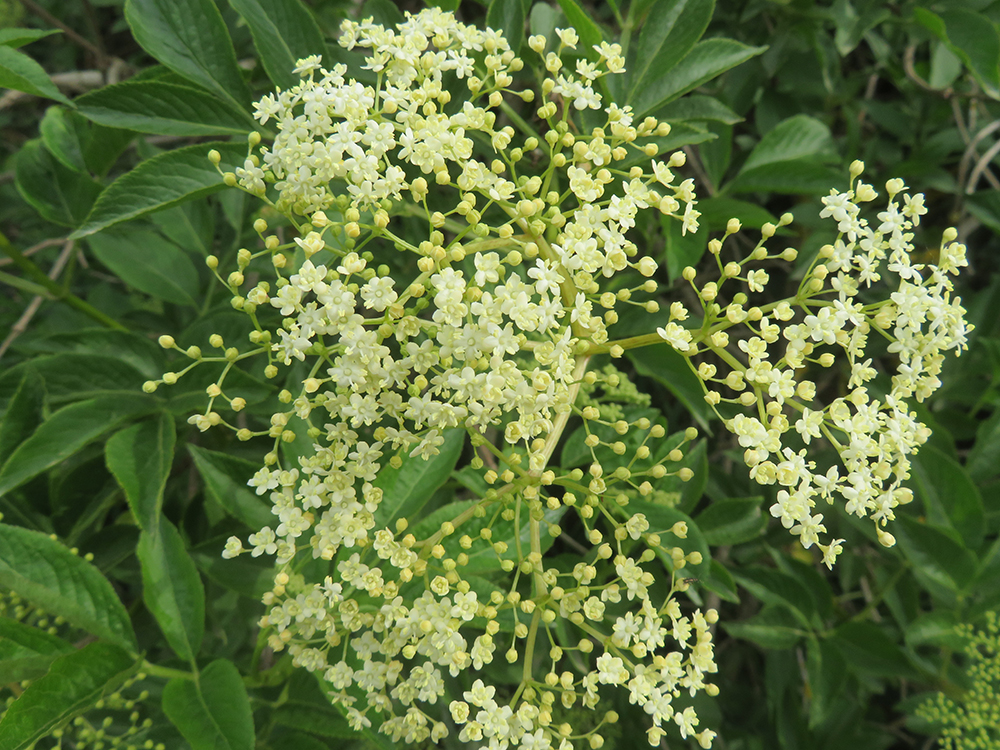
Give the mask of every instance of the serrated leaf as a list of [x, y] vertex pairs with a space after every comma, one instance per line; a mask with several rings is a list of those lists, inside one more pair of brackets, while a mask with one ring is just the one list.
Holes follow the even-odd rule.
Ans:
[[734, 637], [748, 640], [766, 649], [785, 649], [793, 646], [808, 633], [802, 629], [791, 612], [783, 607], [765, 606], [760, 612], [747, 620], [739, 622], [723, 622], [722, 625], [728, 634]]
[[61, 616], [73, 625], [136, 652], [137, 644], [127, 612], [107, 579], [92, 565], [44, 534], [19, 527], [0, 524], [0, 586], [10, 590], [53, 616]]
[[12, 704], [0, 721], [0, 746], [7, 750], [28, 750], [39, 740], [90, 708], [102, 697], [116, 689], [139, 668], [142, 662], [116, 646], [106, 643], [96, 642], [57, 658], [47, 674], [32, 682], [20, 697]]
[[58, 89], [41, 66], [30, 57], [5, 44], [0, 44], [0, 88], [9, 88], [33, 95], [55, 100], [72, 107], [71, 102]]
[[164, 687], [162, 702], [163, 710], [194, 750], [254, 750], [254, 724], [248, 696], [239, 672], [232, 662], [221, 658], [213, 662], [200, 672], [197, 680], [173, 679]]
[[764, 52], [767, 47], [752, 47], [731, 39], [713, 38], [698, 42], [685, 57], [670, 70], [663, 73], [657, 78], [647, 77], [646, 85], [638, 92], [632, 104], [636, 117], [641, 117], [711, 80], [726, 71]]
[[456, 428], [443, 433], [444, 442], [439, 448], [439, 453], [429, 459], [404, 455], [401, 468], [384, 467], [380, 472], [373, 486], [383, 489], [383, 497], [375, 514], [375, 530], [390, 527], [397, 518], [413, 518], [438, 488], [448, 479], [458, 460], [465, 442], [466, 433], [464, 429]]
[[83, 95], [74, 100], [80, 114], [92, 121], [108, 127], [129, 129], [153, 134], [179, 136], [244, 135], [255, 128], [248, 114], [199, 88], [154, 80], [131, 80], [101, 88]]
[[899, 545], [908, 559], [914, 564], [917, 572], [938, 584], [955, 592], [963, 590], [976, 574], [976, 561], [975, 556], [947, 533], [929, 524], [922, 523], [906, 515], [899, 515], [892, 529]]
[[46, 672], [54, 659], [63, 654], [75, 650], [71, 644], [39, 628], [28, 625], [6, 617], [0, 617], [0, 684], [8, 684], [38, 677]]
[[817, 119], [804, 114], [799, 114], [784, 120], [763, 136], [759, 143], [755, 146], [742, 167], [741, 173], [769, 164], [791, 161], [819, 155], [830, 156], [833, 152], [833, 140], [828, 127]]
[[760, 508], [764, 500], [761, 496], [751, 498], [735, 498], [714, 502], [695, 518], [710, 546], [718, 546], [739, 544], [757, 538], [767, 524], [767, 520], [762, 514]]
[[523, 39], [525, 19], [525, 10], [521, 0], [492, 0], [488, 6], [486, 26], [501, 31], [510, 44], [511, 49], [515, 55], [519, 53]]
[[983, 541], [985, 528], [985, 513], [982, 495], [965, 469], [953, 459], [931, 444], [922, 448], [913, 461], [914, 488], [919, 499], [923, 502], [929, 519], [935, 523], [949, 525], [957, 531], [969, 549], [977, 550]]
[[84, 154], [86, 137], [85, 120], [72, 111], [61, 107], [53, 106], [47, 109], [39, 126], [39, 130], [46, 147], [51, 154], [69, 169], [86, 173], [87, 167]]
[[25, 369], [24, 374], [18, 387], [9, 403], [0, 423], [0, 467], [7, 460], [17, 446], [21, 444], [36, 428], [42, 422], [42, 410], [44, 394], [43, 385], [36, 370], [29, 364]]
[[175, 430], [172, 416], [162, 412], [154, 419], [146, 420], [118, 432], [109, 439], [105, 446], [105, 458], [108, 467], [124, 491], [136, 522], [143, 531], [154, 532], [161, 519], [164, 488], [172, 466], [175, 438]]
[[313, 55], [322, 55], [325, 50], [323, 35], [310, 10], [298, 0], [230, 0], [230, 4], [242, 17], [250, 29], [255, 45], [265, 69], [274, 84], [284, 90], [299, 84], [299, 76], [293, 73], [297, 60]]
[[224, 21], [215, 3], [211, 0], [128, 0], [125, 4], [125, 17], [137, 42], [152, 56], [179, 75], [205, 88], [242, 109], [249, 101], [249, 93], [238, 65], [234, 48]]
[[46, 30], [26, 28], [6, 28], [0, 30], [0, 44], [13, 48], [17, 48], [54, 34], [62, 33], [62, 31], [57, 29]]
[[87, 241], [95, 257], [130, 286], [153, 297], [179, 305], [196, 306], [200, 288], [197, 270], [189, 255], [157, 233], [147, 229], [133, 229], [129, 231], [108, 231], [90, 236]]
[[98, 397], [69, 405], [52, 414], [32, 435], [19, 445], [0, 469], [0, 497], [45, 470], [68, 458], [81, 448], [123, 422], [127, 420], [156, 410], [156, 402], [148, 396], [137, 394]]
[[15, 158], [15, 177], [17, 189], [24, 199], [46, 220], [65, 226], [75, 226], [87, 215], [101, 191], [101, 186], [88, 175], [66, 167], [45, 148], [41, 140], [33, 140], [22, 146]]
[[243, 162], [246, 154], [245, 146], [228, 143], [205, 143], [165, 152], [146, 160], [108, 186], [99, 196], [82, 226], [70, 236], [75, 239], [91, 235], [113, 225], [196, 198], [216, 192], [225, 187], [221, 177], [215, 167], [208, 160], [207, 155], [210, 149], [218, 150], [222, 157], [221, 169], [230, 171]]
[[271, 524], [274, 520], [270, 505], [248, 488], [247, 482], [259, 468], [256, 464], [231, 456], [188, 444], [188, 449], [202, 478], [205, 482], [206, 490], [228, 513], [255, 530]]
[[171, 648], [183, 659], [193, 662], [197, 656], [204, 634], [205, 608], [205, 594], [201, 579], [194, 562], [189, 555], [177, 529], [166, 518], [160, 518], [152, 530], [143, 532], [136, 550], [142, 568], [143, 598], [147, 607], [154, 616]]
[[659, 0], [651, 8], [643, 25], [636, 48], [632, 68], [627, 72], [631, 80], [630, 101], [645, 84], [645, 79], [662, 76], [687, 55], [702, 36], [714, 12], [714, 0]]

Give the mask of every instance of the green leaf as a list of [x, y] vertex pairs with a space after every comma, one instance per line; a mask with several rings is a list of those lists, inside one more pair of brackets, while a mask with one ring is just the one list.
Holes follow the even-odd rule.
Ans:
[[[121, 357], [75, 352], [62, 352], [47, 356], [40, 356], [31, 361], [30, 366], [44, 382], [46, 393], [50, 403], [74, 401], [92, 397], [108, 395], [110, 391], [124, 391], [133, 396], [147, 377]], [[161, 366], [151, 377], [159, 377], [164, 370]]]
[[963, 590], [972, 579], [976, 572], [976, 560], [974, 555], [948, 534], [931, 525], [919, 522], [907, 515], [900, 514], [892, 529], [904, 554], [915, 565], [917, 574], [926, 577], [939, 585], [956, 592]]
[[388, 29], [396, 26], [404, 21], [404, 17], [398, 5], [390, 0], [365, 0], [362, 11], [359, 15], [360, 18], [365, 18], [372, 17], [375, 24], [381, 25]]
[[650, 10], [644, 23], [635, 50], [635, 56], [628, 74], [632, 82], [629, 95], [629, 101], [633, 100], [644, 85], [647, 79], [660, 77], [669, 71], [688, 54], [702, 36], [714, 12], [715, 0], [658, 0]]
[[87, 167], [84, 154], [87, 137], [85, 120], [72, 111], [61, 107], [53, 106], [48, 108], [39, 126], [40, 133], [45, 146], [51, 154], [69, 169], [86, 173]]
[[[965, 469], [973, 480], [978, 483], [982, 483], [1000, 474], [1000, 410], [996, 410], [990, 418], [979, 423], [976, 434], [976, 439], [966, 459]], [[969, 196], [970, 199], [977, 196]]]
[[786, 162], [821, 155], [831, 155], [833, 151], [833, 140], [828, 127], [821, 122], [805, 114], [799, 114], [784, 120], [767, 133], [754, 148], [743, 165], [741, 173], [750, 171], [757, 167], [778, 162]]
[[766, 222], [777, 224], [779, 219], [757, 203], [721, 196], [698, 201], [698, 210], [703, 214], [699, 218], [699, 224], [711, 231], [724, 230], [730, 218], [737, 218], [745, 228], [750, 227], [760, 229]]
[[244, 135], [255, 128], [249, 115], [215, 96], [195, 87], [154, 80], [125, 81], [86, 94], [74, 100], [80, 114], [92, 121], [108, 127], [129, 129], [154, 134], [176, 136]]
[[726, 191], [739, 192], [771, 192], [787, 194], [827, 194], [831, 188], [839, 188], [846, 187], [846, 181], [842, 173], [818, 163], [812, 159], [800, 159], [783, 162], [770, 163], [741, 173], [731, 182], [725, 186]]
[[249, 102], [249, 93], [238, 65], [235, 52], [224, 21], [214, 0], [127, 0], [125, 4], [125, 17], [137, 42], [152, 56], [179, 75], [205, 88], [241, 109]]
[[57, 29], [46, 30], [25, 28], [6, 28], [0, 30], [0, 44], [13, 48], [17, 48], [45, 37], [62, 32]]
[[104, 396], [71, 404], [54, 413], [27, 439], [16, 449], [0, 469], [0, 497], [45, 470], [61, 462], [89, 443], [125, 421], [156, 410], [156, 402], [150, 397], [141, 394]]
[[188, 449], [200, 474], [205, 482], [206, 491], [231, 515], [255, 530], [271, 524], [274, 520], [270, 506], [248, 488], [247, 482], [260, 467], [248, 461], [188, 444]]
[[928, 517], [933, 523], [950, 525], [957, 531], [968, 548], [974, 550], [979, 548], [984, 538], [985, 514], [983, 499], [978, 488], [963, 467], [932, 444], [923, 447], [913, 460], [914, 489], [924, 504]]
[[45, 534], [18, 527], [0, 524], [0, 586], [10, 590], [52, 615], [62, 617], [75, 626], [125, 647], [134, 653], [138, 647], [127, 612], [107, 579], [93, 566]]
[[105, 695], [114, 691], [139, 668], [142, 662], [116, 646], [106, 643], [96, 642], [57, 658], [47, 674], [31, 683], [21, 696], [10, 707], [0, 721], [0, 746], [7, 750], [28, 750], [39, 740], [90, 708]]
[[577, 31], [580, 41], [576, 50], [585, 57], [597, 57], [592, 48], [596, 45], [600, 45], [603, 40], [603, 34], [600, 28], [575, 0], [557, 0], [570, 25]]
[[872, 676], [895, 678], [918, 678], [919, 674], [901, 648], [890, 638], [885, 629], [870, 621], [848, 622], [837, 628], [831, 642], [841, 651], [852, 671]]
[[751, 498], [735, 498], [714, 502], [695, 518], [709, 545], [716, 546], [739, 544], [757, 538], [767, 525], [767, 519], [760, 512], [763, 497], [753, 497]]
[[175, 440], [175, 430], [172, 416], [162, 411], [157, 418], [143, 421], [118, 432], [109, 439], [105, 446], [105, 458], [108, 467], [124, 491], [128, 502], [138, 526], [146, 532], [154, 532], [161, 518], [164, 488], [172, 466]]
[[177, 529], [166, 518], [160, 518], [152, 531], [143, 531], [136, 551], [142, 568], [143, 596], [146, 605], [155, 618], [172, 649], [183, 659], [193, 663], [200, 648], [204, 633], [205, 609], [205, 594], [201, 579], [194, 562], [188, 553]]
[[489, 5], [486, 22], [487, 27], [501, 31], [508, 41], [513, 52], [518, 55], [523, 40], [525, 20], [525, 10], [521, 0], [492, 0]]
[[300, 0], [230, 0], [230, 4], [242, 17], [248, 25], [265, 70], [275, 85], [283, 89], [291, 88], [299, 83], [299, 76], [292, 72], [298, 60], [313, 55], [322, 55], [325, 50], [323, 35], [312, 14]]
[[35, 429], [42, 420], [42, 412], [44, 393], [43, 384], [36, 370], [29, 365], [26, 369], [17, 390], [9, 403], [0, 423], [0, 467], [8, 459], [13, 452]]
[[784, 649], [793, 647], [808, 633], [799, 626], [793, 614], [786, 607], [765, 606], [760, 612], [749, 619], [741, 622], [723, 622], [722, 625], [728, 634], [736, 638], [748, 640], [766, 649]]
[[151, 296], [179, 305], [197, 306], [200, 286], [197, 270], [189, 255], [154, 231], [133, 228], [131, 231], [107, 231], [88, 237], [88, 243], [95, 257], [130, 286]]
[[936, 14], [924, 8], [914, 9], [914, 18], [942, 40], [948, 47], [971, 71], [990, 96], [997, 98], [1000, 94], [1000, 35], [995, 24], [985, 15], [961, 8], [950, 9]]
[[239, 672], [231, 661], [220, 659], [213, 662], [200, 672], [197, 680], [173, 679], [164, 687], [162, 702], [163, 710], [194, 750], [253, 750], [255, 741], [253, 718], [248, 696]]
[[229, 143], [203, 143], [163, 153], [146, 160], [108, 186], [100, 195], [82, 226], [70, 236], [75, 239], [91, 235], [115, 224], [128, 220], [221, 190], [225, 187], [221, 177], [216, 169], [208, 160], [207, 153], [212, 149], [219, 151], [222, 157], [221, 169], [230, 171], [238, 164], [242, 164], [246, 155], [246, 146]]
[[101, 185], [87, 175], [67, 167], [54, 157], [43, 145], [41, 140], [33, 140], [22, 146], [15, 158], [15, 176], [17, 189], [24, 199], [37, 210], [42, 217], [51, 222], [66, 226], [75, 226], [87, 215], [101, 191]]
[[6, 617], [0, 617], [0, 684], [9, 684], [39, 677], [47, 672], [53, 660], [62, 654], [75, 650], [71, 644], [37, 627], [30, 626]]
[[710, 408], [704, 400], [704, 393], [701, 382], [691, 370], [685, 358], [671, 347], [665, 345], [644, 347], [627, 351], [627, 355], [640, 375], [651, 378], [667, 388], [685, 407], [705, 430], [711, 435], [709, 421], [713, 416]]
[[330, 704], [323, 706], [310, 702], [290, 700], [278, 707], [273, 716], [276, 723], [280, 725], [305, 731], [328, 738], [341, 739], [357, 738], [359, 734], [352, 729], [342, 714]]
[[439, 448], [439, 453], [427, 460], [419, 457], [403, 456], [401, 468], [384, 467], [379, 474], [373, 486], [383, 490], [383, 498], [374, 514], [376, 530], [388, 527], [399, 518], [412, 519], [441, 485], [448, 479], [458, 460], [465, 442], [466, 433], [462, 428], [447, 430], [443, 435], [445, 441]]
[[0, 44], [0, 88], [6, 88], [20, 91], [33, 95], [55, 100], [72, 107], [70, 100], [60, 93], [43, 68], [30, 57], [5, 44]]
[[787, 607], [805, 628], [809, 628], [810, 620], [815, 613], [814, 607], [808, 589], [795, 578], [779, 570], [758, 566], [746, 566], [733, 573], [735, 580], [756, 598], [767, 605]]
[[847, 676], [847, 665], [841, 652], [825, 639], [810, 638], [807, 647], [806, 672], [810, 696], [809, 715], [809, 727], [817, 727], [825, 723], [831, 715], [834, 705], [841, 695]]
[[692, 120], [714, 121], [732, 125], [740, 122], [744, 119], [719, 100], [705, 95], [692, 94], [692, 95], [671, 102], [657, 112], [657, 119], [670, 122], [680, 122]]
[[208, 199], [187, 202], [171, 208], [151, 214], [149, 218], [164, 235], [187, 252], [202, 260], [213, 250], [215, 224], [214, 207], [209, 205]]
[[688, 92], [704, 84], [728, 70], [765, 51], [766, 47], [751, 47], [731, 39], [713, 38], [698, 42], [688, 54], [670, 70], [662, 73], [655, 80], [648, 77], [646, 83], [632, 102], [635, 117], [640, 118]]

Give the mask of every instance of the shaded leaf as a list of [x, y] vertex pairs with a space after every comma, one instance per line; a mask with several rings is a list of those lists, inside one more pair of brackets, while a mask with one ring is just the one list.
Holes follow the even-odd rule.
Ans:
[[183, 659], [193, 662], [198, 654], [204, 633], [205, 609], [205, 593], [197, 568], [188, 553], [177, 529], [166, 518], [161, 518], [151, 531], [143, 531], [136, 551], [142, 568], [143, 598], [147, 607], [154, 616], [172, 649]]
[[525, 10], [521, 0], [491, 0], [488, 9], [486, 21], [487, 27], [501, 31], [509, 43], [514, 55], [518, 54], [523, 40], [525, 17]]
[[383, 497], [375, 513], [375, 530], [390, 527], [397, 518], [413, 518], [438, 488], [448, 479], [458, 460], [465, 442], [466, 433], [464, 429], [456, 428], [446, 431], [443, 435], [445, 441], [439, 448], [439, 454], [427, 460], [417, 457], [403, 456], [403, 462], [399, 470], [388, 466], [381, 470], [373, 486], [383, 490]]
[[116, 433], [105, 444], [105, 458], [108, 467], [125, 492], [127, 500], [138, 525], [144, 531], [153, 532], [160, 521], [164, 489], [172, 466], [175, 438], [175, 430], [173, 420], [169, 414], [161, 412], [156, 419], [146, 420]]
[[19, 445], [0, 469], [0, 495], [5, 494], [47, 469], [64, 460], [86, 445], [124, 421], [156, 410], [156, 402], [148, 396], [136, 394], [97, 397], [69, 405], [52, 414], [32, 435]]
[[137, 42], [152, 56], [179, 75], [209, 90], [238, 107], [244, 107], [249, 101], [249, 92], [237, 63], [236, 55], [224, 21], [215, 3], [211, 0], [128, 0], [125, 4], [125, 17]]
[[841, 651], [852, 671], [882, 677], [897, 677], [916, 678], [919, 674], [903, 651], [880, 626], [870, 621], [846, 622], [837, 628], [831, 642]]
[[65, 226], [75, 226], [87, 215], [101, 191], [101, 186], [88, 175], [69, 168], [56, 159], [44, 146], [41, 140], [33, 140], [22, 146], [15, 158], [15, 177], [17, 189], [24, 199], [46, 220]]
[[153, 297], [181, 305], [196, 306], [199, 295], [199, 281], [197, 269], [188, 254], [153, 231], [142, 229], [133, 229], [126, 232], [104, 232], [88, 237], [88, 243], [95, 257], [130, 286]]
[[786, 162], [816, 155], [830, 155], [833, 150], [833, 142], [829, 128], [821, 122], [807, 115], [799, 114], [784, 120], [767, 133], [754, 148], [743, 165], [741, 173], [750, 171], [761, 166], [778, 162]]
[[154, 80], [130, 80], [92, 91], [74, 100], [80, 114], [96, 123], [113, 128], [125, 128], [152, 134], [182, 136], [227, 135], [244, 135], [255, 128], [248, 115], [225, 101], [198, 88]]
[[229, 514], [240, 520], [255, 531], [274, 522], [270, 505], [248, 488], [247, 482], [259, 468], [256, 464], [231, 456], [188, 444], [187, 448], [192, 457], [199, 472], [205, 482], [206, 490]]
[[765, 51], [766, 47], [752, 47], [731, 39], [715, 38], [701, 41], [676, 65], [668, 71], [662, 72], [658, 79], [647, 75], [646, 83], [632, 101], [635, 117], [641, 117], [711, 80], [726, 71]]
[[793, 647], [807, 634], [790, 611], [784, 607], [765, 606], [760, 612], [747, 620], [739, 622], [723, 622], [722, 627], [733, 637], [748, 640], [766, 649], [784, 649]]
[[931, 525], [919, 522], [907, 515], [899, 515], [893, 529], [899, 545], [908, 559], [915, 565], [917, 573], [927, 577], [940, 585], [957, 592], [965, 588], [976, 573], [976, 559], [972, 553], [949, 535]]
[[0, 423], [0, 467], [7, 460], [17, 446], [21, 444], [36, 428], [42, 422], [42, 411], [44, 394], [43, 385], [36, 370], [29, 365], [26, 369], [17, 390], [9, 403]]
[[0, 44], [0, 88], [7, 88], [46, 98], [55, 100], [67, 105], [72, 106], [71, 102], [60, 92], [43, 68], [30, 57], [5, 44]]
[[221, 658], [213, 662], [200, 672], [197, 680], [173, 679], [164, 687], [162, 702], [163, 710], [194, 750], [254, 750], [254, 725], [248, 696], [239, 672], [232, 662]]
[[750, 498], [735, 498], [714, 502], [695, 518], [710, 546], [733, 545], [748, 541], [758, 537], [767, 524], [767, 519], [762, 514], [760, 509], [764, 497], [754, 497]]
[[660, 77], [672, 68], [687, 55], [702, 36], [714, 12], [714, 0], [659, 0], [651, 7], [643, 25], [628, 74], [632, 82], [629, 99], [633, 99], [648, 79]]
[[701, 382], [691, 370], [685, 358], [671, 347], [664, 345], [638, 348], [627, 351], [626, 355], [634, 364], [639, 374], [653, 379], [668, 389], [688, 409], [699, 424], [711, 435], [709, 421], [713, 416], [711, 410], [704, 400], [704, 393]]
[[221, 190], [225, 187], [221, 177], [216, 169], [208, 160], [207, 153], [214, 148], [222, 155], [221, 169], [230, 171], [245, 160], [246, 146], [228, 143], [204, 143], [166, 152], [146, 160], [119, 178], [101, 192], [82, 226], [70, 236], [75, 239], [91, 235], [115, 224]]
[[961, 465], [933, 445], [926, 445], [914, 458], [914, 487], [918, 496], [923, 502], [929, 519], [934, 523], [950, 525], [957, 531], [968, 548], [974, 550], [978, 549], [984, 539], [985, 513], [983, 499], [978, 488]]
[[54, 659], [60, 655], [74, 650], [71, 644], [37, 627], [30, 626], [6, 617], [0, 617], [0, 683], [5, 684], [36, 678], [45, 673]]
[[5, 28], [0, 30], [0, 44], [13, 48], [17, 48], [51, 35], [61, 33], [61, 30], [55, 29], [46, 30], [27, 28]]
[[321, 31], [309, 9], [298, 0], [230, 0], [230, 4], [246, 21], [266, 72], [276, 86], [286, 89], [299, 84], [299, 76], [292, 72], [298, 60], [313, 55], [322, 55], [325, 50], [325, 45]]
[[106, 694], [112, 692], [137, 670], [142, 662], [116, 646], [106, 643], [96, 642], [66, 654], [54, 661], [49, 672], [31, 683], [20, 697], [10, 707], [0, 721], [0, 746], [7, 750], [28, 750], [39, 740], [90, 708]]
[[134, 653], [138, 649], [128, 614], [108, 581], [96, 568], [45, 534], [18, 527], [0, 524], [0, 584], [53, 616], [61, 616], [75, 626], [127, 648]]

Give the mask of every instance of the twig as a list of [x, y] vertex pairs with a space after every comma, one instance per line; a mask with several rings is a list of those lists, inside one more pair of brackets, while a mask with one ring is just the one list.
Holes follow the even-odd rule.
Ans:
[[16, 265], [29, 277], [41, 286], [45, 288], [56, 298], [62, 301], [106, 327], [121, 331], [129, 330], [120, 323], [94, 307], [65, 288], [57, 284], [44, 273], [30, 260], [11, 244], [4, 235], [0, 232], [0, 250], [13, 260]]
[[29, 11], [51, 25], [62, 30], [71, 39], [94, 55], [100, 68], [106, 67], [107, 56], [102, 49], [81, 35], [37, 4], [32, 0], [21, 0], [21, 4]]
[[[63, 244], [67, 240], [64, 238], [52, 238], [44, 240], [29, 248], [22, 253], [24, 257], [28, 257], [46, 248]], [[11, 264], [14, 262], [11, 258], [0, 258], [0, 267]]]
[[[43, 300], [42, 295], [37, 295], [31, 301], [20, 318], [15, 322], [6, 338], [0, 345], [0, 359], [4, 355], [16, 338], [26, 330], [28, 325], [40, 307]], [[63, 245], [63, 249], [50, 270], [48, 278], [54, 281], [65, 267], [75, 247], [75, 240], [66, 240]]]
[[982, 155], [972, 171], [966, 186], [966, 194], [972, 194], [975, 190], [977, 184], [981, 176], [985, 175], [992, 186], [996, 189], [1000, 188], [1000, 183], [994, 175], [988, 169], [989, 165], [992, 160], [1000, 151], [1000, 139]]
[[918, 75], [915, 70], [914, 61], [915, 45], [911, 45], [906, 48], [903, 58], [903, 65], [907, 77], [921, 88], [937, 94], [947, 96], [951, 89], [942, 90], [936, 89]]

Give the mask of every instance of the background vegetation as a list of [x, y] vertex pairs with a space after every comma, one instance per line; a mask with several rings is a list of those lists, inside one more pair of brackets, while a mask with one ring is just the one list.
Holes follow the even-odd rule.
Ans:
[[[250, 99], [289, 82], [293, 62], [324, 44], [330, 58], [358, 65], [332, 42], [344, 16], [393, 22], [418, 3], [279, 0], [206, 0], [3, 0], [0, 8], [0, 119], [3, 152], [0, 176], [0, 574], [0, 692], [10, 709], [0, 724], [1, 748], [142, 745], [279, 749], [340, 747], [356, 738], [310, 677], [266, 649], [256, 626], [271, 571], [253, 559], [221, 560], [225, 538], [257, 529], [266, 510], [245, 486], [262, 450], [221, 431], [199, 432], [185, 422], [218, 374], [203, 366], [174, 388], [148, 396], [139, 387], [182, 363], [155, 343], [165, 331], [208, 350], [211, 332], [236, 342], [248, 332], [203, 261], [211, 252], [230, 270], [238, 249], [258, 241], [250, 225], [261, 209], [238, 190], [224, 190], [205, 153], [217, 147], [227, 168], [243, 161]], [[689, 596], [720, 609], [718, 698], [698, 708], [704, 724], [718, 729], [722, 748], [922, 748], [946, 728], [959, 747], [1000, 747], [997, 708], [1000, 674], [995, 613], [1000, 605], [1000, 270], [1000, 172], [991, 167], [1000, 145], [1000, 3], [978, 0], [910, 2], [797, 0], [577, 2], [522, 2], [525, 33], [543, 33], [559, 25], [640, 46], [644, 29], [675, 12], [677, 21], [641, 83], [643, 105], [674, 125], [669, 148], [684, 147], [701, 192], [702, 229], [687, 238], [652, 224], [636, 228], [671, 278], [701, 259], [706, 244], [733, 215], [755, 228], [789, 210], [796, 220], [787, 239], [805, 262], [831, 237], [818, 227], [819, 195], [846, 183], [847, 164], [861, 158], [876, 186], [896, 175], [927, 195], [927, 248], [951, 225], [969, 248], [971, 270], [959, 282], [975, 330], [966, 356], [947, 362], [941, 392], [916, 408], [935, 434], [919, 454], [912, 482], [917, 501], [897, 514], [894, 549], [878, 546], [869, 524], [832, 519], [848, 547], [831, 574], [762, 511], [774, 501], [747, 478], [735, 440], [710, 420], [695, 383], [666, 356], [640, 349], [629, 361], [635, 381], [677, 430], [696, 423], [709, 436], [692, 458], [696, 479], [674, 503], [693, 520], [708, 553]], [[669, 74], [700, 38], [737, 40], [746, 60], [716, 78], [710, 65], [694, 94], [677, 99]], [[278, 385], [254, 371], [232, 375], [249, 405], [242, 419], [254, 426], [275, 410]], [[441, 0], [467, 23], [507, 17], [511, 3]], [[199, 682], [169, 680], [191, 659], [201, 667]], [[429, 502], [445, 503], [461, 486], [447, 479]], [[616, 747], [641, 746], [627, 731]]]

